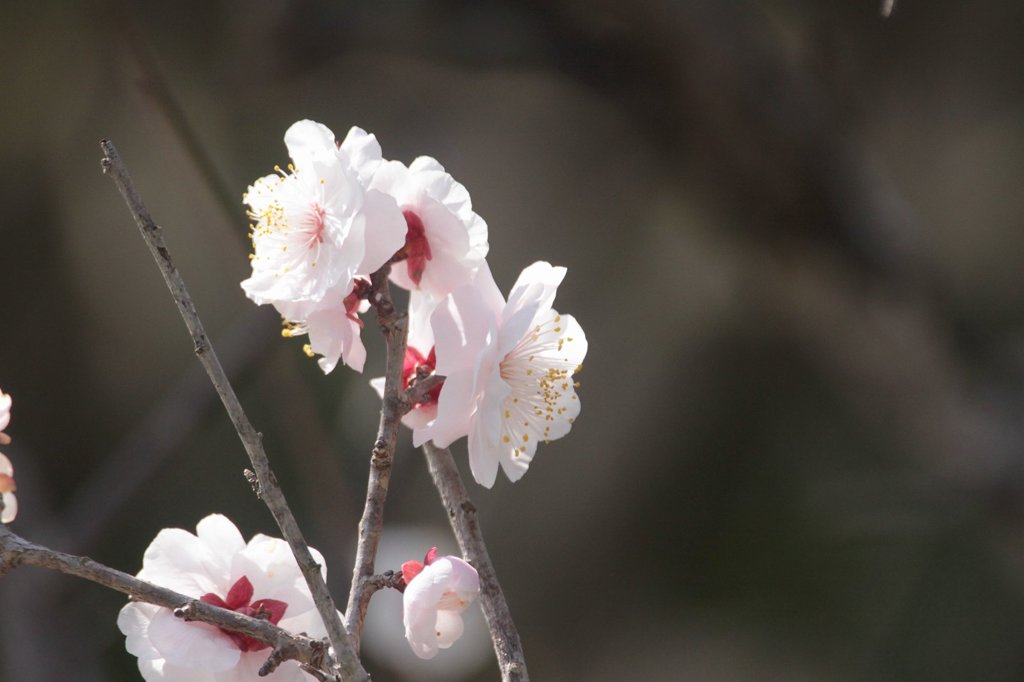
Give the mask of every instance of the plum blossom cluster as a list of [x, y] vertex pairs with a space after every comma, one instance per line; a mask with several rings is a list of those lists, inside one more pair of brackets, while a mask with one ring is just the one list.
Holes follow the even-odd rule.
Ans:
[[[18, 512], [17, 500], [15, 494], [16, 486], [13, 467], [8, 457], [0, 452], [0, 494], [2, 498], [3, 508], [0, 512], [0, 522], [8, 523], [14, 520]], [[0, 445], [5, 445], [11, 443], [11, 438], [4, 432], [10, 422], [12, 402], [11, 396], [0, 391]]]
[[[162, 529], [146, 550], [138, 578], [214, 605], [268, 621], [292, 633], [320, 637], [327, 634], [299, 568], [286, 541], [257, 534], [247, 544], [234, 524], [224, 516], [213, 514], [198, 522], [195, 535], [182, 529]], [[138, 666], [144, 680], [170, 682], [237, 682], [243, 680], [269, 679], [281, 682], [313, 680], [295, 661], [286, 661], [263, 679], [257, 674], [270, 652], [264, 642], [200, 622], [185, 622], [166, 608], [134, 601], [121, 608], [117, 626], [126, 637], [127, 651], [138, 658]], [[322, 554], [310, 547], [311, 553], [326, 575]]]
[[406, 638], [417, 656], [424, 659], [434, 658], [441, 648], [449, 648], [464, 632], [462, 613], [476, 599], [480, 592], [479, 576], [476, 569], [459, 557], [451, 556], [437, 557], [437, 548], [433, 547], [426, 555], [423, 562], [409, 560], [402, 565], [403, 616]]
[[[366, 354], [360, 336], [371, 274], [389, 265], [391, 283], [410, 291], [409, 340], [403, 375], [405, 387], [435, 372], [446, 380], [403, 418], [417, 446], [431, 440], [441, 448], [467, 436], [472, 473], [478, 483], [491, 488], [500, 468], [512, 482], [525, 474], [540, 443], [566, 436], [580, 411], [574, 378], [588, 350], [585, 335], [575, 319], [552, 308], [556, 292], [567, 270], [539, 261], [523, 270], [506, 300], [499, 291], [488, 267], [488, 227], [473, 210], [468, 192], [432, 157], [419, 157], [409, 165], [385, 159], [375, 136], [353, 127], [339, 144], [328, 127], [308, 120], [294, 123], [284, 137], [292, 163], [255, 182], [244, 196], [252, 221], [252, 275], [241, 284], [248, 297], [259, 304], [273, 304], [283, 318], [285, 336], [309, 335], [306, 354], [316, 356], [323, 372], [331, 372], [340, 362], [362, 372]], [[370, 383], [382, 393], [382, 378]]]

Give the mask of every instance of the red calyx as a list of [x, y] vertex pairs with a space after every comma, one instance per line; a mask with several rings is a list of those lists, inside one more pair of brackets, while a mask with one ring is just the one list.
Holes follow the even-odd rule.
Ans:
[[[242, 576], [232, 586], [224, 599], [213, 593], [208, 593], [201, 596], [200, 601], [256, 618], [266, 620], [275, 625], [281, 620], [288, 606], [285, 602], [273, 599], [262, 599], [251, 601], [254, 589], [247, 577]], [[242, 652], [257, 651], [270, 647], [269, 645], [257, 639], [235, 632], [220, 628], [221, 632], [227, 635]]]
[[405, 260], [409, 277], [417, 286], [420, 282], [427, 262], [432, 259], [432, 253], [430, 245], [426, 238], [424, 224], [418, 215], [409, 209], [404, 209], [403, 214], [407, 224], [407, 232], [405, 245], [396, 255], [398, 261]]

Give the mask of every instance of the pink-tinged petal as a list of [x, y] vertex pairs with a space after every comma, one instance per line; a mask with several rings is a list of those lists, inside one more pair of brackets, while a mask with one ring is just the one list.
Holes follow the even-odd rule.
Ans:
[[9, 523], [16, 519], [18, 511], [18, 504], [15, 494], [10, 492], [6, 492], [2, 494], [4, 506], [3, 512], [0, 515], [0, 523]]
[[429, 403], [412, 410], [402, 417], [402, 423], [408, 428], [415, 430], [427, 427], [430, 423], [436, 419], [438, 411], [437, 403]]
[[301, 169], [311, 164], [315, 158], [328, 154], [336, 154], [337, 148], [333, 132], [324, 125], [310, 120], [302, 120], [291, 125], [285, 133], [284, 139], [289, 155], [293, 160], [296, 168]]
[[415, 290], [410, 292], [409, 303], [409, 315], [408, 346], [421, 350], [425, 354], [429, 354], [429, 349], [435, 346], [433, 333], [430, 323], [431, 316], [438, 306], [439, 300], [425, 292]]
[[340, 361], [361, 373], [365, 362], [366, 352], [360, 336], [361, 329], [358, 324], [350, 318], [343, 306], [336, 306], [309, 314], [307, 321], [311, 352], [323, 356], [318, 362], [322, 371], [326, 374], [332, 372]]
[[487, 488], [493, 487], [496, 477], [503, 446], [489, 439], [486, 429], [479, 424], [479, 420], [475, 420], [470, 429], [468, 443], [469, 461], [472, 475], [479, 484]]
[[408, 642], [416, 655], [425, 659], [434, 658], [439, 647], [447, 648], [463, 633], [460, 613], [479, 595], [479, 578], [472, 566], [457, 557], [447, 556], [433, 561], [408, 582], [403, 595], [403, 618]]
[[494, 295], [500, 300], [500, 294], [495, 285], [493, 291], [488, 291], [488, 285], [494, 285], [488, 270], [478, 274], [475, 284], [461, 287], [438, 305], [431, 317], [431, 325], [434, 335], [437, 360], [436, 371], [447, 377], [455, 371], [476, 365], [479, 353], [487, 347], [495, 330], [496, 320], [493, 308], [495, 302]]
[[472, 373], [468, 371], [460, 371], [447, 376], [439, 397], [436, 417], [429, 425], [413, 431], [413, 445], [417, 447], [432, 439], [438, 447], [446, 447], [469, 432], [470, 419], [475, 408], [476, 390]]
[[173, 665], [211, 672], [222, 672], [230, 669], [237, 664], [241, 653], [228, 636], [224, 635], [215, 627], [199, 622], [187, 622], [175, 617], [170, 609], [160, 609], [153, 616], [146, 631], [150, 642], [163, 658]]
[[509, 443], [503, 441], [505, 415], [502, 407], [511, 390], [503, 380], [497, 367], [486, 378], [486, 385], [477, 410], [470, 425], [469, 442], [469, 465], [475, 481], [486, 487], [494, 486], [498, 469], [498, 463], [503, 451], [509, 450]]
[[0, 453], [0, 474], [6, 475], [12, 477], [13, 477], [14, 473], [13, 466], [9, 458], [2, 453]]
[[404, 245], [407, 228], [406, 222], [393, 197], [376, 190], [369, 190], [365, 194], [363, 208], [365, 216], [365, 224], [363, 228], [363, 237], [365, 248], [363, 259], [358, 269], [359, 273], [368, 275], [379, 269]]

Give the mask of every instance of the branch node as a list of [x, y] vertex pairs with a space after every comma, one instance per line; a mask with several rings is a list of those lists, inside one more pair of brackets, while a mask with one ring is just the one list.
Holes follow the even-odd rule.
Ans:
[[196, 609], [197, 609], [195, 601], [190, 601], [183, 605], [173, 609], [174, 616], [188, 622], [193, 621], [198, 619]]
[[257, 475], [250, 469], [246, 468], [243, 472], [244, 477], [250, 485], [257, 498], [262, 500], [262, 489]]

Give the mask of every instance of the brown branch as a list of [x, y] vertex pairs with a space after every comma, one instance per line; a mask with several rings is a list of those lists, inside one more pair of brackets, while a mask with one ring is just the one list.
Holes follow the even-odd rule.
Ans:
[[67, 554], [32, 543], [13, 533], [5, 526], [0, 525], [0, 575], [21, 565], [40, 567], [79, 577], [128, 595], [131, 599], [173, 609], [174, 615], [187, 621], [199, 621], [252, 637], [271, 646], [272, 650], [267, 665], [277, 665], [286, 660], [294, 660], [322, 675], [329, 669], [330, 658], [325, 642], [302, 635], [295, 635], [269, 622], [224, 609], [163, 587], [149, 583], [85, 557]]
[[414, 405], [425, 402], [429, 399], [429, 395], [430, 391], [444, 383], [445, 379], [444, 375], [431, 374], [422, 378], [414, 377], [405, 393], [405, 397], [407, 404], [406, 412]]
[[108, 139], [100, 142], [104, 155], [102, 165], [104, 170], [115, 182], [159, 268], [193, 340], [195, 352], [211, 380], [246, 450], [259, 483], [261, 498], [268, 507], [299, 565], [328, 633], [328, 637], [337, 659], [337, 671], [343, 679], [368, 680], [368, 675], [360, 663], [321, 574], [320, 567], [313, 558], [274, 474], [262, 445], [262, 436], [252, 427], [211, 345], [183, 280], [175, 267], [162, 237], [161, 230], [149, 214], [113, 144]]
[[372, 451], [364, 512], [360, 521], [356, 557], [346, 613], [346, 625], [354, 647], [358, 653], [364, 620], [370, 599], [375, 589], [369, 584], [374, 572], [375, 559], [383, 526], [384, 507], [387, 496], [401, 417], [409, 410], [402, 386], [402, 372], [407, 340], [407, 315], [398, 313], [393, 306], [387, 279], [390, 272], [390, 264], [386, 264], [371, 276], [370, 302], [376, 309], [378, 322], [385, 339], [387, 350], [384, 393], [377, 437]]
[[423, 447], [430, 473], [446, 510], [457, 541], [466, 560], [477, 569], [480, 579], [482, 609], [491, 635], [503, 682], [528, 682], [529, 678], [521, 642], [494, 568], [486, 548], [475, 508], [469, 497], [450, 451], [428, 442]]

